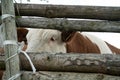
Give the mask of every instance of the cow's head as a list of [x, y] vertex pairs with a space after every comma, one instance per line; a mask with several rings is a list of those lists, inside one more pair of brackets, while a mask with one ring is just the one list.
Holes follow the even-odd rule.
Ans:
[[68, 34], [66, 34], [67, 36], [62, 37], [65, 33], [65, 31], [63, 35], [60, 31], [57, 30], [45, 29], [33, 29], [31, 30], [30, 30], [27, 36], [28, 46], [26, 52], [51, 52], [55, 53], [60, 52], [66, 53], [66, 43], [68, 36], [67, 38]]

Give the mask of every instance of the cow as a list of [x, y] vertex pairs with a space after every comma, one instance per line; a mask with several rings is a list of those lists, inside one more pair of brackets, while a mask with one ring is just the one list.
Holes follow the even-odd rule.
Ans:
[[[25, 29], [25, 28], [17, 28], [17, 37], [18, 37], [18, 42], [22, 42], [23, 41], [25, 42], [25, 44], [22, 50], [25, 51], [27, 47], [27, 39], [26, 39], [26, 36], [28, 32], [28, 29]], [[0, 54], [3, 54], [4, 53], [4, 49], [3, 48], [2, 45], [1, 45], [1, 47], [0, 47]], [[4, 70], [0, 70], [0, 80], [2, 80], [3, 72], [4, 72]], [[1, 37], [2, 38], [2, 37]], [[2, 42], [2, 41], [1, 41]], [[2, 43], [1, 44], [2, 44]]]
[[79, 53], [86, 53], [103, 54], [113, 54], [120, 53], [120, 50], [112, 45], [104, 41], [99, 38], [89, 34], [85, 32], [73, 31], [63, 31], [48, 29], [32, 29], [28, 32], [27, 36], [27, 40], [28, 44], [27, 47], [26, 52], [44, 52], [59, 53], [59, 52], [66, 53], [72, 53], [70, 52]]

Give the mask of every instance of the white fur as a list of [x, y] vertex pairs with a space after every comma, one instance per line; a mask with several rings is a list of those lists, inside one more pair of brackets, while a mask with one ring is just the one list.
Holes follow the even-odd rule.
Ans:
[[94, 43], [99, 47], [101, 54], [112, 54], [112, 52], [105, 42], [99, 38], [92, 35], [85, 33], [87, 32], [82, 32], [83, 35], [86, 36]]
[[[66, 51], [65, 42], [64, 44], [61, 40], [61, 32], [56, 30], [46, 29], [31, 29], [28, 33], [27, 35], [28, 45], [26, 52], [44, 52], [42, 51], [46, 52], [50, 52], [54, 53], [61, 52], [66, 53]], [[56, 41], [51, 41], [51, 39], [52, 38]]]

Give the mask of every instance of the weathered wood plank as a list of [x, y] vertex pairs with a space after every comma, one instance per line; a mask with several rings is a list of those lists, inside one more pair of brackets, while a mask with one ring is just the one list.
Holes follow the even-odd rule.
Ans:
[[[73, 72], [86, 72], [91, 73], [89, 72], [96, 73], [103, 73], [107, 74], [118, 75], [120, 76], [120, 55], [116, 55], [106, 54], [102, 55], [98, 54], [73, 54], [67, 53], [69, 54], [59, 53], [57, 54], [53, 53], [55, 54], [47, 53], [28, 53], [28, 54], [30, 57], [38, 72], [39, 70], [46, 71], [56, 71]], [[20, 54], [21, 69], [24, 70], [31, 70], [31, 67], [29, 63], [27, 58], [22, 54]], [[4, 64], [3, 60], [1, 60], [1, 65], [0, 63], [1, 66], [3, 62]], [[2, 56], [0, 56], [0, 58], [2, 59], [1, 57], [4, 57]], [[3, 67], [2, 69], [4, 69]]]
[[24, 72], [23, 71], [22, 80], [120, 80], [120, 76], [115, 76], [102, 74], [88, 73], [81, 73], [67, 72], [50, 72], [42, 71], [36, 72], [36, 74], [31, 73], [33, 72], [26, 72], [28, 71]]
[[102, 20], [98, 21], [84, 20], [73, 20], [63, 19], [59, 19], [53, 18], [55, 19], [45, 18], [18, 18], [16, 19], [18, 26], [19, 26], [30, 28], [40, 28], [49, 29], [47, 28], [51, 29], [66, 30], [73, 30], [86, 31], [101, 32], [120, 32], [120, 21], [102, 21], [104, 20], [100, 21]]
[[[17, 5], [19, 10], [20, 15], [29, 16], [36, 16], [49, 17], [66, 18], [76, 18], [91, 19], [96, 19], [111, 20], [120, 20], [120, 7], [110, 7], [94, 6], [82, 6], [66, 5], [50, 5], [34, 4], [17, 4], [16, 9], [17, 9]], [[18, 13], [17, 11], [15, 12]]]
[[15, 5], [16, 15], [23, 16], [34, 16], [49, 17], [66, 18], [74, 18], [89, 19], [95, 19], [110, 20], [120, 20], [120, 7], [114, 7], [98, 6], [84, 6], [76, 5], [78, 6], [72, 5], [50, 5], [46, 4], [48, 5], [38, 4], [17, 4]]
[[[33, 54], [34, 53], [28, 55], [31, 57], [31, 58], [37, 70], [44, 70], [61, 71], [67, 71], [84, 72], [91, 72], [102, 73], [113, 74], [120, 75], [120, 55], [112, 55], [106, 54], [108, 55], [103, 55], [87, 54], [88, 55], [82, 54], [69, 54], [71, 53], [65, 54], [61, 54], [61, 53], [53, 55], [53, 52], [52, 54], [46, 53], [38, 54], [40, 53], [35, 53]], [[22, 67], [23, 65], [24, 67], [23, 69], [27, 70], [31, 70], [31, 68], [28, 64], [30, 63], [24, 58], [23, 59], [22, 57], [21, 62], [25, 62], [26, 63], [21, 63]]]
[[[1, 0], [2, 8], [2, 24], [5, 26], [2, 26], [3, 30], [2, 31], [4, 39], [3, 37], [4, 41], [5, 39], [4, 43], [6, 40], [11, 40], [13, 41], [10, 43], [8, 45], [7, 42], [4, 46], [5, 50], [5, 55], [6, 59], [7, 59], [13, 55], [17, 53], [18, 53], [17, 45], [14, 45], [14, 43], [12, 43], [13, 42], [16, 42], [17, 44], [17, 35], [16, 31], [15, 20], [14, 15], [15, 17], [14, 7], [13, 0]], [[7, 62], [6, 60], [6, 74], [5, 72], [6, 77], [2, 80], [7, 80], [13, 76], [13, 75], [18, 74], [20, 69], [19, 68], [19, 58], [17, 54], [16, 56], [11, 59], [10, 58]], [[19, 77], [15, 80], [20, 80], [20, 77]]]

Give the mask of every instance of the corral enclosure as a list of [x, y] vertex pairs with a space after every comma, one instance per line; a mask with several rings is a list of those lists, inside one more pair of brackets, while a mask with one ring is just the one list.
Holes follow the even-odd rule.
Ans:
[[[15, 9], [16, 15], [25, 16], [35, 16], [44, 17], [42, 18], [16, 18], [17, 26], [21, 27], [32, 28], [42, 28], [47, 29], [47, 28], [51, 29], [66, 30], [77, 30], [81, 31], [106, 32], [120, 32], [120, 14], [120, 7], [116, 7], [92, 6], [88, 6], [60, 5], [50, 5], [30, 4], [15, 4]], [[34, 73], [26, 71], [22, 72], [21, 80], [66, 80], [66, 78], [69, 80], [81, 80], [79, 79], [86, 80], [119, 80], [120, 78], [120, 55], [96, 55], [90, 54], [92, 55], [78, 54], [68, 54], [64, 54], [60, 53], [53, 55], [54, 54], [44, 53], [37, 53], [35, 54], [29, 54], [30, 57], [34, 64], [36, 68], [39, 72]], [[22, 71], [25, 70], [31, 70], [31, 65], [30, 67], [29, 63], [25, 57], [21, 54], [20, 55], [20, 65], [19, 64], [19, 60], [17, 59], [18, 57], [11, 62], [11, 58], [9, 64], [5, 63], [8, 64], [5, 66], [10, 66], [14, 69], [11, 69], [9, 73], [9, 68], [10, 67], [6, 67], [6, 71], [7, 70], [9, 75], [5, 76], [4, 80], [8, 79], [14, 75], [19, 73], [19, 69], [17, 67], [18, 71], [13, 67], [16, 67], [16, 65], [20, 66], [21, 64]], [[79, 58], [79, 61], [84, 61], [84, 67], [82, 64], [78, 66], [77, 62], [71, 66], [67, 67], [65, 66], [69, 64], [67, 62], [70, 58], [71, 62], [75, 60]], [[16, 46], [10, 46], [6, 49], [10, 50], [11, 51], [7, 53], [16, 53], [17, 49]], [[69, 20], [66, 18], [73, 18], [92, 19], [96, 19], [91, 21], [89, 20]], [[3, 58], [5, 57], [1, 56], [1, 64], [4, 64]], [[4, 13], [4, 9], [2, 13], [2, 15], [10, 13]], [[7, 37], [9, 38], [13, 40], [11, 36]], [[9, 14], [8, 18], [12, 18]], [[101, 67], [101, 62], [104, 67]], [[12, 15], [14, 15], [14, 11], [13, 10]], [[8, 28], [8, 31], [12, 30]], [[13, 30], [11, 31], [15, 31], [14, 27]], [[4, 22], [4, 17], [3, 19], [3, 24]], [[40, 63], [38, 65], [38, 62], [42, 62]], [[63, 13], [61, 15], [60, 11], [61, 12]], [[12, 73], [12, 71], [13, 70], [14, 72]], [[44, 64], [41, 63], [44, 62]], [[7, 0], [6, 3], [7, 5]], [[5, 21], [6, 22], [9, 20]], [[6, 31], [7, 33], [7, 28]]]

